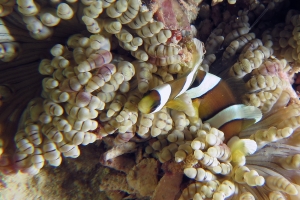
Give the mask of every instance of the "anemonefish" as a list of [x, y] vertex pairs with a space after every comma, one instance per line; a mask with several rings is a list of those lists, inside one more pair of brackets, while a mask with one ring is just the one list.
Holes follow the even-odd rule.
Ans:
[[166, 83], [154, 88], [144, 95], [144, 96], [138, 105], [139, 110], [144, 113], [153, 113], [159, 111], [165, 106], [174, 109], [183, 111], [185, 105], [180, 102], [177, 97], [184, 93], [189, 96], [192, 100], [196, 115], [195, 117], [201, 118], [203, 122], [208, 122], [214, 127], [219, 129], [224, 132], [226, 141], [227, 140], [236, 135], [243, 129], [248, 126], [255, 123], [261, 119], [262, 115], [261, 111], [257, 108], [253, 106], [247, 106], [243, 104], [239, 104], [239, 100], [236, 93], [237, 84], [230, 84], [235, 81], [223, 81], [221, 78], [207, 72], [200, 70], [199, 71], [197, 66], [195, 71], [191, 71], [188, 75], [184, 76], [179, 79]]

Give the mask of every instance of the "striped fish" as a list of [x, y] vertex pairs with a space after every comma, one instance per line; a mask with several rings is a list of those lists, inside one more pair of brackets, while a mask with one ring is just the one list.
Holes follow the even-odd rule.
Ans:
[[202, 63], [205, 51], [202, 42], [195, 38], [193, 40], [194, 44], [193, 55], [193, 59], [190, 64], [193, 66], [192, 70], [188, 73], [175, 80], [165, 83], [154, 88], [147, 92], [139, 103], [138, 106], [139, 110], [143, 113], [149, 114], [150, 113], [154, 113], [160, 110], [170, 101], [174, 99], [182, 94], [187, 91], [194, 81], [197, 74], [199, 65]]
[[224, 132], [226, 140], [237, 134], [243, 129], [248, 126], [255, 123], [261, 119], [262, 115], [261, 111], [257, 108], [253, 106], [247, 106], [243, 104], [238, 104], [239, 98], [237, 89], [240, 84], [235, 81], [227, 80], [225, 81], [214, 75], [198, 69], [198, 65], [201, 65], [203, 54], [203, 48], [201, 42], [198, 40], [193, 41], [199, 52], [193, 62], [195, 65], [191, 72], [175, 80], [158, 86], [146, 93], [138, 105], [139, 110], [143, 113], [154, 113], [160, 110], [165, 106], [174, 109], [182, 111], [187, 111], [189, 107], [178, 98], [181, 94], [186, 93], [192, 100], [196, 116], [192, 116], [187, 113], [187, 114], [192, 121], [199, 118]]

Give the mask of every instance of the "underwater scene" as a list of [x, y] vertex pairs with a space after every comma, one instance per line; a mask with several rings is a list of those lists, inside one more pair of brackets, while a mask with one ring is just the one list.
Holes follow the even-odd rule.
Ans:
[[300, 1], [293, 0], [0, 0], [0, 200], [163, 200], [300, 200]]

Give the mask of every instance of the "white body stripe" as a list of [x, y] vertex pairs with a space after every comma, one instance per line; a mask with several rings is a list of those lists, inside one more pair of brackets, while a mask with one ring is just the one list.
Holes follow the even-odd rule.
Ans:
[[214, 88], [221, 80], [222, 79], [212, 74], [208, 73], [207, 72], [201, 84], [194, 88], [192, 88], [187, 91], [186, 92], [191, 99], [199, 97], [203, 95]]
[[179, 96], [185, 92], [186, 92], [188, 88], [192, 85], [193, 81], [194, 81], [195, 73], [198, 73], [198, 67], [196, 67], [192, 70], [194, 71], [192, 71], [187, 75], [186, 80], [183, 87], [179, 93], [180, 94], [177, 94], [175, 98]]
[[162, 109], [168, 101], [171, 94], [171, 86], [168, 84], [163, 84], [158, 86], [154, 89], [159, 93], [160, 97], [160, 105], [152, 112], [150, 113], [154, 113]]
[[253, 106], [247, 106], [243, 104], [236, 104], [238, 105], [233, 105], [224, 109], [217, 114], [211, 118], [205, 121], [206, 122], [210, 124], [212, 126], [216, 128], [220, 128], [220, 127], [228, 122], [235, 120], [242, 119], [255, 119], [255, 123], [259, 121], [262, 117], [262, 115], [261, 111], [257, 108]]

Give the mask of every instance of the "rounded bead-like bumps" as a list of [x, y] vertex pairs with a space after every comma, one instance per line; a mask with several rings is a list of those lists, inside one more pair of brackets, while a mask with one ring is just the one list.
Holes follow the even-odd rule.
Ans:
[[64, 111], [62, 107], [58, 104], [50, 101], [48, 100], [44, 100], [43, 104], [45, 112], [49, 115], [54, 116], [60, 116], [62, 115]]
[[70, 124], [73, 128], [75, 130], [77, 130], [85, 132], [90, 130], [94, 130], [96, 129], [98, 125], [97, 121], [89, 119], [85, 120], [86, 121], [82, 121], [69, 117], [68, 116], [68, 120]]
[[147, 11], [145, 12], [141, 12], [129, 23], [128, 24], [129, 27], [133, 29], [138, 29], [144, 26], [149, 22], [152, 20], [153, 20], [153, 12], [151, 11]]
[[60, 151], [57, 150], [57, 146], [52, 142], [48, 140], [49, 141], [44, 141], [43, 148], [43, 155], [45, 159], [46, 160], [48, 161], [50, 165], [55, 166], [59, 166], [62, 160], [61, 158]]
[[79, 64], [77, 68], [79, 72], [86, 72], [92, 70], [96, 68], [100, 68], [101, 67], [105, 64], [109, 63], [112, 59], [112, 55], [110, 52], [110, 51], [100, 49], [91, 55], [89, 57], [87, 60]]
[[216, 179], [216, 176], [211, 173], [212, 172], [207, 171], [202, 168], [185, 168], [184, 170], [184, 174], [189, 177], [189, 178], [194, 179], [201, 182], [211, 181]]
[[101, 29], [98, 23], [95, 19], [92, 18], [87, 16], [83, 16], [82, 19], [82, 20], [85, 24], [87, 28], [87, 30], [91, 33], [95, 34], [100, 32], [101, 30]]
[[248, 33], [250, 29], [249, 27], [240, 27], [242, 28], [238, 28], [232, 31], [228, 34], [226, 36], [224, 40], [224, 45], [227, 46], [229, 45], [231, 41], [232, 41], [240, 36]]
[[139, 28], [136, 32], [140, 37], [144, 38], [151, 37], [158, 33], [163, 29], [164, 25], [162, 22], [153, 22], [151, 23], [150, 23], [144, 26], [140, 29]]
[[[51, 27], [56, 26], [60, 23], [61, 19], [61, 18], [57, 16], [56, 11], [55, 9], [51, 9], [47, 8], [49, 9], [42, 9], [40, 13], [40, 18], [42, 23], [47, 26]], [[55, 56], [54, 54], [53, 56]]]
[[34, 150], [33, 144], [28, 140], [28, 139], [24, 138], [23, 139], [16, 141], [16, 146], [21, 153], [28, 154], [32, 154]]
[[166, 109], [162, 109], [162, 110], [156, 113], [153, 121], [153, 125], [151, 129], [151, 133], [152, 137], [155, 137], [159, 135], [169, 131], [170, 129], [171, 131], [172, 125], [171, 127], [172, 120], [168, 113], [167, 113]]
[[107, 113], [107, 117], [111, 117], [116, 113], [120, 111], [124, 105], [126, 101], [126, 96], [123, 94], [117, 94], [116, 96], [110, 105], [108, 110]]
[[100, 49], [108, 51], [110, 51], [111, 47], [110, 41], [109, 38], [102, 35], [91, 35], [89, 39], [89, 45], [92, 49], [96, 50], [96, 51]]
[[234, 194], [234, 193], [236, 189], [236, 188], [235, 184], [228, 180], [224, 180], [226, 181], [223, 181], [221, 185], [219, 185], [218, 189], [217, 187], [217, 191], [213, 194], [213, 199], [219, 200], [223, 200], [228, 197], [229, 197]]
[[58, 142], [62, 141], [63, 137], [62, 133], [54, 126], [51, 124], [47, 124], [43, 125], [41, 130], [43, 134], [47, 136], [49, 140], [53, 141], [54, 142]]
[[141, 6], [141, 1], [139, 0], [129, 0], [128, 2], [128, 6], [126, 11], [122, 13], [122, 15], [116, 19], [119, 21], [123, 24], [126, 24], [130, 22], [136, 17], [139, 12], [140, 4]]
[[112, 4], [106, 9], [106, 13], [109, 17], [114, 18], [120, 17], [122, 13], [126, 11], [128, 6], [128, 2], [125, 0], [120, 0], [118, 1], [117, 1]]
[[[103, 66], [98, 70], [98, 74], [97, 74], [93, 76], [92, 77], [87, 84], [85, 88], [88, 92], [92, 92], [95, 90], [96, 90], [101, 87], [112, 78], [111, 77], [115, 72], [116, 74], [116, 66], [112, 64], [107, 64]], [[102, 99], [104, 98], [99, 98], [103, 101], [105, 102], [107, 102]]]
[[39, 148], [35, 148], [35, 149], [31, 158], [31, 161], [36, 168], [41, 169], [44, 165], [44, 161], [45, 161], [42, 150]]
[[72, 127], [64, 117], [54, 117], [52, 123], [59, 131], [62, 131], [66, 132], [71, 131]]
[[186, 156], [190, 154], [192, 154], [193, 150], [190, 146], [190, 144], [188, 143], [184, 144], [183, 144], [178, 147], [178, 151], [175, 154], [175, 161], [178, 162], [183, 162], [181, 161], [185, 160]]
[[84, 15], [85, 15], [92, 18], [98, 18], [98, 16], [102, 13], [103, 9], [102, 7], [103, 5], [102, 1], [91, 1], [91, 2], [87, 8], [86, 6], [83, 10]]
[[61, 68], [65, 68], [69, 66], [70, 62], [69, 64], [69, 59], [68, 61], [65, 57], [61, 56], [56, 56], [52, 59], [51, 64], [52, 66], [57, 69]]
[[56, 103], [60, 103], [68, 101], [70, 96], [67, 92], [64, 92], [58, 89], [55, 89], [51, 90], [49, 94], [49, 98], [54, 102]]
[[171, 39], [172, 34], [171, 30], [161, 30], [159, 33], [154, 35], [154, 36], [146, 38], [143, 38], [143, 41], [148, 44], [151, 45], [157, 45], [162, 43], [166, 43], [167, 42], [170, 37]]
[[62, 142], [57, 143], [57, 146], [60, 152], [66, 157], [77, 158], [80, 154], [80, 152], [78, 146], [76, 145], [69, 144], [63, 140], [64, 141], [60, 141]]
[[37, 14], [39, 12], [40, 8], [39, 4], [38, 4], [32, 0], [17, 0], [18, 7], [19, 13], [20, 11], [23, 15], [28, 16], [33, 16]]
[[74, 12], [70, 6], [68, 4], [64, 3], [60, 3], [57, 8], [57, 13], [58, 17], [62, 18], [63, 19], [68, 20], [72, 18], [74, 14]]
[[1, 61], [5, 62], [9, 62], [13, 60], [19, 55], [21, 48], [19, 43], [15, 42], [9, 42], [5, 43], [1, 43], [0, 46], [0, 57]]
[[75, 93], [71, 93], [68, 102], [71, 104], [75, 105], [79, 107], [87, 107], [92, 110], [95, 109], [102, 110], [104, 107], [104, 102], [101, 101], [98, 97], [94, 96], [87, 92], [83, 92], [82, 91]]
[[177, 150], [178, 146], [176, 143], [171, 143], [171, 144], [167, 146], [162, 149], [159, 155], [159, 161], [162, 163], [166, 162], [172, 159], [174, 156]]
[[232, 171], [232, 165], [229, 163], [220, 163], [220, 164], [212, 168], [211, 171], [216, 174], [229, 175]]
[[230, 149], [226, 146], [228, 145], [222, 144], [218, 146], [216, 146], [210, 147], [207, 151], [207, 152], [210, 156], [215, 157], [219, 160], [222, 161], [229, 161], [231, 156], [231, 154]]
[[147, 134], [152, 125], [152, 122], [154, 118], [154, 114], [142, 114], [138, 116], [140, 117], [140, 118], [138, 126], [137, 134], [142, 137]]
[[293, 132], [293, 129], [290, 127], [286, 127], [282, 129], [279, 129], [275, 127], [271, 127], [267, 130], [260, 130], [258, 131], [254, 134], [250, 136], [250, 139], [253, 139], [257, 144], [259, 148], [261, 148], [268, 143], [276, 141], [280, 139], [289, 137]]
[[116, 34], [120, 32], [122, 28], [122, 24], [119, 21], [111, 19], [106, 19], [108, 20], [103, 21], [103, 25], [105, 30], [109, 33], [112, 34]]
[[38, 145], [42, 143], [42, 137], [40, 131], [40, 126], [37, 124], [29, 124], [25, 127], [25, 131], [28, 136], [30, 141], [35, 145]]
[[65, 107], [66, 113], [71, 117], [80, 121], [84, 121], [88, 119], [93, 119], [97, 117], [98, 116], [98, 112], [96, 110], [92, 110], [85, 107], [77, 107], [70, 104], [66, 104]]
[[266, 177], [266, 184], [271, 190], [280, 191], [284, 192], [290, 195], [297, 195], [298, 193], [298, 191], [294, 185], [290, 181], [283, 177], [277, 176], [270, 176]]
[[131, 42], [133, 38], [132, 34], [130, 34], [127, 30], [123, 28], [119, 33], [115, 34], [115, 35], [120, 41], [125, 42]]
[[152, 57], [156, 58], [157, 57], [164, 57], [169, 56], [178, 55], [179, 49], [173, 46], [167, 46], [162, 44], [158, 45], [151, 45], [145, 44], [144, 47], [145, 47], [145, 51]]
[[262, 186], [265, 182], [265, 181], [264, 177], [260, 176], [259, 175], [256, 170], [250, 170], [250, 171], [245, 173], [244, 175], [245, 181], [248, 185], [253, 186]]

